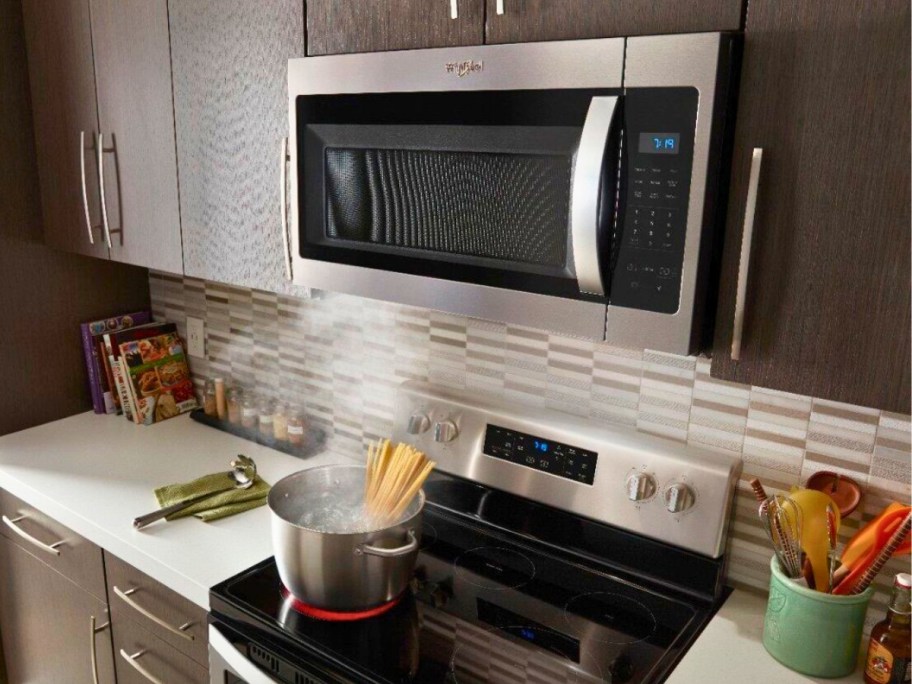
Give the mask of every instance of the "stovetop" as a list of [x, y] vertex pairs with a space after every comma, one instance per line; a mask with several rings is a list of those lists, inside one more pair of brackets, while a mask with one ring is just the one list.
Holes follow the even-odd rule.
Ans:
[[[273, 558], [212, 588], [212, 618], [253, 661], [275, 679], [293, 684], [317, 682], [374, 682], [380, 684], [515, 681], [644, 683], [662, 681], [718, 606], [721, 562], [692, 554], [606, 526], [454, 478], [440, 476], [428, 483], [420, 552], [411, 586], [396, 606], [382, 615], [355, 622], [336, 623], [303, 616], [285, 596]], [[593, 549], [617, 551], [597, 558]], [[518, 520], [536, 522], [516, 529]], [[622, 564], [606, 561], [606, 557], [629, 561]]]

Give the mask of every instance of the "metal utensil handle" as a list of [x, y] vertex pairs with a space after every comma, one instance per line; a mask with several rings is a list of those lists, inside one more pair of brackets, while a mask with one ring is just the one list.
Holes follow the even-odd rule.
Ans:
[[81, 186], [83, 206], [85, 215], [85, 220], [90, 244], [95, 245], [94, 240], [91, 221], [89, 212], [87, 196], [85, 160], [85, 132], [80, 130], [80, 158], [81, 180]]
[[182, 510], [194, 504], [221, 493], [234, 489], [235, 485], [229, 485], [223, 488], [211, 491], [171, 505], [153, 512], [148, 513], [138, 517], [133, 520], [133, 525], [135, 529], [141, 529], [156, 521]]
[[124, 649], [120, 649], [120, 654], [123, 659], [146, 679], [154, 684], [164, 684], [164, 682], [153, 675], [137, 661], [138, 659], [148, 651], [143, 649], [131, 655], [127, 653]]
[[103, 625], [96, 627], [96, 618], [93, 614], [90, 618], [90, 651], [93, 680], [93, 684], [99, 684], [99, 680], [97, 660], [96, 635], [110, 626], [110, 622], [105, 622]]
[[606, 97], [593, 97], [588, 109], [581, 135], [574, 165], [571, 195], [571, 217], [570, 226], [573, 256], [578, 285], [581, 292], [599, 295], [605, 294], [599, 266], [598, 231], [599, 197], [608, 139], [611, 132], [618, 100], [616, 96]]
[[104, 231], [105, 239], [108, 249], [112, 248], [111, 234], [107, 214], [103, 164], [103, 134], [99, 132], [97, 138], [97, 159], [98, 167], [99, 189], [101, 204], [102, 225]]
[[193, 624], [191, 620], [177, 627], [173, 626], [136, 602], [131, 596], [140, 588], [136, 587], [124, 591], [115, 585], [113, 587], [113, 592], [132, 608], [161, 627], [176, 635], [189, 641], [194, 641], [195, 637], [185, 631]]
[[48, 553], [59, 556], [61, 551], [57, 548], [64, 544], [66, 540], [62, 540], [50, 544], [46, 544], [27, 533], [16, 524], [28, 516], [21, 515], [13, 519], [8, 518], [5, 514], [2, 518], [3, 523], [16, 533], [19, 536], [33, 545]]
[[496, 14], [501, 15], [505, 14], [504, 5], [504, 0], [497, 0], [496, 3]]
[[281, 153], [280, 182], [281, 218], [281, 233], [283, 241], [286, 278], [290, 282], [292, 279], [292, 270], [290, 246], [288, 232], [287, 207], [287, 165], [289, 161], [288, 148], [288, 136], [282, 138]]
[[736, 295], [731, 351], [731, 359], [738, 362], [741, 357], [745, 311], [746, 294], [751, 253], [759, 182], [763, 152], [763, 148], [754, 148], [752, 157], [745, 211]]
[[410, 529], [407, 533], [408, 541], [404, 546], [393, 548], [384, 548], [378, 547], [368, 544], [362, 544], [356, 547], [356, 553], [361, 554], [371, 555], [383, 558], [391, 558], [409, 554], [418, 548], [418, 541], [414, 531]]

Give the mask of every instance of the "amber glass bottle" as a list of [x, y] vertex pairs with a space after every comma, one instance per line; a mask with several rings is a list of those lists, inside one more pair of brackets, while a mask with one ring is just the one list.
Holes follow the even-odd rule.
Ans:
[[912, 631], [910, 631], [910, 615], [912, 611], [910, 604], [910, 587], [912, 587], [912, 574], [901, 573], [895, 577], [891, 602], [885, 619], [873, 627], [865, 666], [864, 681], [868, 684], [909, 684], [912, 680], [912, 670], [909, 663], [912, 658]]

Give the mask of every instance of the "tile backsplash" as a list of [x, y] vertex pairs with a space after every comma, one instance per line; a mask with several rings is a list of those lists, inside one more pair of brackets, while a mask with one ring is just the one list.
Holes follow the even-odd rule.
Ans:
[[[818, 470], [833, 470], [852, 477], [865, 486], [863, 506], [844, 522], [840, 534], [843, 542], [892, 499], [907, 503], [912, 495], [909, 416], [711, 379], [709, 359], [619, 348], [530, 329], [326, 292], [310, 300], [151, 272], [150, 289], [154, 316], [176, 322], [183, 335], [187, 315], [206, 320], [206, 359], [190, 359], [196, 381], [221, 375], [254, 390], [301, 404], [328, 433], [330, 448], [349, 453], [362, 452], [368, 441], [391, 433], [393, 400], [398, 384], [411, 379], [498, 396], [520, 403], [545, 406], [743, 457], [744, 467], [729, 544], [729, 579], [734, 585], [767, 589], [770, 549], [756, 513], [756, 505], [747, 482], [759, 476], [770, 492], [789, 489]], [[909, 570], [908, 557], [891, 561], [879, 578], [869, 621], [881, 620], [886, 606], [892, 573]]]

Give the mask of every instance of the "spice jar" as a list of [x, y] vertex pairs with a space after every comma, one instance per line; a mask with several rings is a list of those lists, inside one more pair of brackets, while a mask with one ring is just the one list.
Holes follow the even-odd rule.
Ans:
[[225, 383], [223, 378], [215, 378], [213, 381], [215, 394], [216, 406], [216, 413], [219, 419], [224, 421], [227, 417], [227, 407], [225, 387]]
[[248, 393], [243, 397], [241, 412], [241, 423], [244, 428], [249, 429], [255, 429], [257, 424], [258, 409], [256, 401], [256, 396], [252, 393]]
[[296, 407], [290, 410], [287, 417], [287, 432], [288, 442], [294, 446], [301, 446], [304, 441], [304, 423], [303, 412]]
[[227, 405], [228, 419], [231, 424], [237, 425], [241, 425], [241, 414], [243, 394], [240, 388], [233, 388], [228, 391], [227, 398]]
[[260, 403], [259, 418], [259, 435], [264, 438], [272, 440], [274, 429], [273, 425], [274, 421], [273, 404], [271, 400], [265, 399]]
[[214, 417], [218, 416], [217, 399], [217, 394], [215, 384], [213, 380], [207, 380], [205, 384], [205, 388], [202, 402], [205, 414], [210, 417]]
[[288, 439], [288, 419], [286, 406], [281, 403], [277, 403], [273, 412], [273, 419], [272, 423], [273, 429], [273, 438], [278, 442], [286, 442]]

